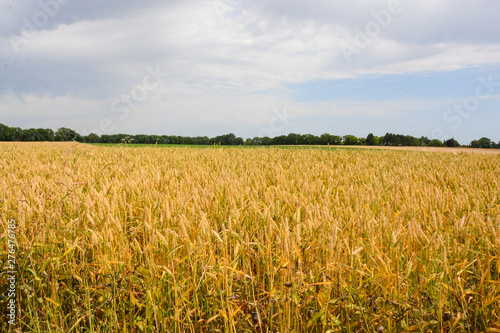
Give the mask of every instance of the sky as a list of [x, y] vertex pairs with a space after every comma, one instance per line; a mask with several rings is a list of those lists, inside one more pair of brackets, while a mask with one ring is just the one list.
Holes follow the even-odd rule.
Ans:
[[229, 133], [245, 138], [286, 135], [292, 133], [320, 135], [324, 133], [365, 137], [370, 133], [380, 136], [388, 132], [445, 140], [453, 137], [463, 145], [483, 136], [500, 142], [500, 0], [371, 0], [336, 1], [332, 0], [127, 0], [0, 0], [0, 123], [23, 128], [53, 128], [68, 127], [83, 135], [120, 133], [195, 136], [214, 136]]

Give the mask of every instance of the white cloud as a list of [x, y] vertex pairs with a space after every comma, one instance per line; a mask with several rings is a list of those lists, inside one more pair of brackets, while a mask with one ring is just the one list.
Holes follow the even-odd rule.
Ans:
[[6, 125], [19, 126], [21, 122], [24, 127], [44, 127], [51, 128], [66, 127], [72, 124], [75, 128], [79, 128], [91, 119], [99, 115], [101, 110], [106, 106], [106, 102], [99, 100], [83, 99], [69, 95], [54, 97], [47, 95], [28, 94], [18, 95], [11, 92], [7, 92], [0, 96], [0, 113], [2, 116], [2, 120]]
[[[389, 24], [380, 28], [380, 32], [348, 62], [340, 48], [341, 43], [353, 43], [357, 28], [364, 30], [368, 22], [376, 22], [372, 13], [387, 9], [389, 1], [353, 1], [346, 3], [319, 0], [313, 4], [302, 0], [236, 1], [215, 0], [202, 2], [194, 1], [147, 2], [143, 7], [128, 1], [127, 6], [115, 1], [102, 11], [95, 1], [72, 20], [71, 11], [83, 5], [70, 2], [47, 29], [40, 29], [35, 38], [28, 40], [17, 53], [8, 48], [8, 37], [2, 37], [0, 58], [5, 65], [30, 60], [21, 79], [18, 72], [5, 70], [5, 79], [0, 85], [0, 112], [6, 124], [10, 120], [30, 126], [36, 122], [48, 127], [72, 126], [76, 129], [95, 127], [99, 119], [116, 117], [110, 110], [111, 102], [143, 82], [146, 67], [159, 67], [169, 75], [125, 120], [115, 121], [118, 132], [158, 132], [161, 121], [170, 127], [163, 132], [174, 130], [194, 132], [193, 127], [202, 128], [204, 123], [212, 132], [221, 132], [232, 126], [264, 126], [272, 115], [271, 110], [286, 104], [292, 97], [287, 85], [321, 79], [330, 80], [378, 75], [451, 71], [500, 63], [499, 21], [494, 14], [499, 2], [483, 0], [474, 3], [463, 1], [401, 1], [402, 13], [393, 16]], [[428, 110], [436, 106], [417, 101], [395, 100], [359, 102], [338, 100], [319, 103], [288, 103], [297, 114], [332, 116], [352, 115], [393, 116], [408, 109], [408, 102], [414, 107]], [[221, 10], [216, 4], [225, 3]], [[29, 13], [16, 8], [16, 12]]]
[[[278, 88], [290, 83], [298, 83], [317, 78], [334, 79], [359, 76], [365, 74], [386, 74], [391, 73], [453, 70], [497, 62], [500, 57], [500, 43], [486, 44], [471, 44], [452, 42], [413, 44], [403, 39], [386, 38], [383, 26], [381, 33], [375, 37], [367, 47], [359, 50], [359, 54], [353, 54], [351, 63], [347, 62], [339, 46], [343, 43], [352, 43], [356, 33], [348, 25], [302, 17], [272, 16], [265, 12], [238, 10], [238, 14], [221, 17], [211, 5], [188, 2], [184, 4], [177, 3], [146, 9], [125, 18], [117, 17], [92, 21], [80, 21], [69, 25], [63, 24], [54, 30], [40, 31], [38, 36], [25, 45], [22, 55], [38, 61], [52, 60], [57, 67], [57, 60], [77, 59], [77, 63], [84, 65], [91, 63], [94, 71], [106, 71], [130, 80], [139, 77], [145, 66], [160, 63], [172, 75], [171, 79], [187, 84], [193, 84], [210, 81], [218, 81], [223, 85], [240, 87], [242, 92], [247, 92]], [[441, 10], [440, 5], [425, 6], [431, 15], [436, 15], [435, 10]], [[404, 22], [393, 20], [387, 29], [404, 26]], [[358, 10], [369, 13], [374, 4]], [[330, 9], [337, 11], [335, 17], [339, 16], [339, 7], [335, 6]], [[387, 7], [386, 2], [380, 1], [380, 9]], [[295, 5], [301, 9], [304, 3], [295, 1]], [[350, 12], [352, 7], [346, 6], [345, 12]], [[375, 21], [369, 15], [366, 22]]]

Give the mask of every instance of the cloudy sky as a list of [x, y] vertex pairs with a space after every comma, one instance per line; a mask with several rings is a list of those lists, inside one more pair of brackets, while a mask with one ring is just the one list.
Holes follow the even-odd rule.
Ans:
[[314, 0], [110, 0], [0, 0], [0, 51], [1, 69], [0, 92], [0, 123], [25, 128], [50, 128], [69, 127], [82, 134], [138, 133], [195, 136], [213, 136], [231, 132], [243, 138], [297, 133], [353, 135], [364, 137], [371, 132], [378, 136], [389, 132], [444, 139], [455, 137], [461, 144], [485, 136], [496, 141], [500, 140], [500, 2], [496, 0], [371, 0]]

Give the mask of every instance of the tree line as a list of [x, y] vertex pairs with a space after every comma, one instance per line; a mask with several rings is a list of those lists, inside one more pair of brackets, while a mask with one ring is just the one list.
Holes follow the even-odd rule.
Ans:
[[71, 129], [62, 127], [55, 132], [51, 129], [38, 128], [22, 129], [18, 127], [10, 127], [0, 123], [0, 141], [74, 141], [84, 143], [110, 143], [165, 144], [210, 145], [335, 145], [365, 145], [374, 146], [378, 145], [393, 146], [418, 146], [451, 147], [494, 148], [500, 148], [500, 141], [497, 143], [485, 137], [472, 141], [467, 145], [461, 145], [453, 138], [443, 141], [436, 139], [431, 140], [423, 136], [419, 138], [407, 135], [388, 133], [379, 137], [371, 133], [365, 138], [359, 138], [353, 135], [338, 136], [325, 133], [319, 136], [308, 134], [298, 134], [292, 133], [274, 137], [257, 137], [244, 139], [237, 137], [232, 133], [222, 135], [211, 138], [204, 136], [192, 137], [169, 135], [150, 135], [142, 134], [134, 135], [122, 134], [98, 135], [94, 133], [83, 136]]

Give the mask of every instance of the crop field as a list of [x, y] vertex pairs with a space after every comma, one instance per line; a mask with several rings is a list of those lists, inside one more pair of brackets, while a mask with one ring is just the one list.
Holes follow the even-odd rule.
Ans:
[[[0, 255], [2, 268], [0, 272], [0, 328], [7, 332], [443, 332], [500, 332], [500, 155], [418, 151], [318, 149], [145, 147], [136, 149], [123, 146], [107, 147], [69, 143], [56, 145], [0, 145]], [[7, 313], [15, 306], [16, 325], [9, 325]], [[14, 305], [6, 298], [7, 290], [15, 290]]]

